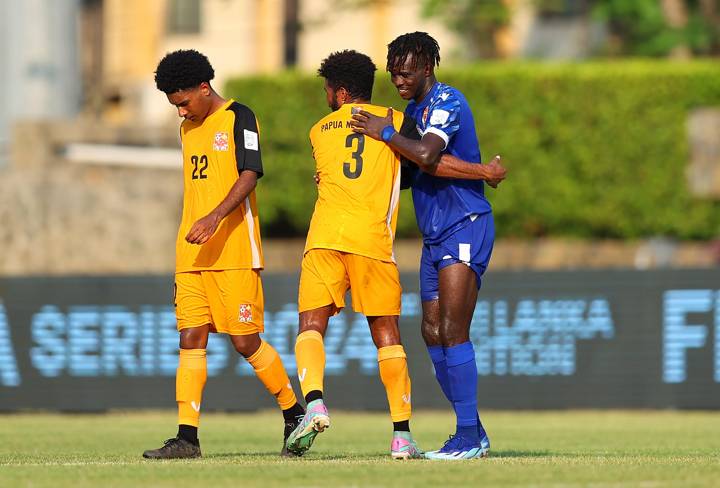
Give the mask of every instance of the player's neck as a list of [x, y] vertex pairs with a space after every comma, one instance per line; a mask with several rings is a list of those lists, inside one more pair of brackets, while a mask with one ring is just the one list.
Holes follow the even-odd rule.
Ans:
[[211, 102], [210, 107], [205, 117], [205, 119], [210, 116], [218, 110], [228, 101], [213, 91], [211, 97]]
[[436, 76], [435, 78], [434, 74], [427, 78], [426, 84], [421, 92], [414, 99], [416, 103], [421, 103], [425, 98], [432, 90], [433, 87], [437, 81]]
[[368, 99], [360, 98], [355, 98], [350, 100], [346, 100], [343, 104], [343, 105], [360, 104], [369, 104], [372, 102]]

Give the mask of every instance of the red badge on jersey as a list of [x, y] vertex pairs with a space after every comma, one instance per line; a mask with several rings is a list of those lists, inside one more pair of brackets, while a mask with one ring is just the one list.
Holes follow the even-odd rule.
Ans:
[[252, 322], [252, 312], [250, 304], [241, 304], [239, 307], [239, 313], [238, 318], [239, 322], [243, 322], [244, 323], [248, 322]]
[[429, 106], [425, 108], [422, 116], [422, 120], [423, 124], [426, 124], [429, 111]]
[[229, 147], [229, 137], [227, 132], [217, 132], [214, 137], [213, 150], [218, 151], [228, 151]]

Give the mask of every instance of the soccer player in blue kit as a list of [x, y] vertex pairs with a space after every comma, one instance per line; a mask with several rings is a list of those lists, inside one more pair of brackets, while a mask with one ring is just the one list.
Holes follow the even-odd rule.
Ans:
[[406, 120], [411, 119], [420, 138], [404, 129], [397, 133], [392, 125], [391, 110], [385, 118], [362, 111], [354, 117], [354, 130], [383, 141], [417, 165], [411, 168], [412, 193], [418, 225], [423, 235], [423, 248], [420, 269], [420, 283], [423, 312], [422, 333], [442, 391], [453, 406], [457, 419], [456, 431], [439, 450], [426, 453], [428, 459], [449, 460], [470, 459], [487, 456], [491, 444], [477, 412], [477, 390], [478, 376], [473, 345], [469, 338], [470, 325], [483, 275], [489, 263], [494, 241], [494, 226], [491, 206], [485, 198], [483, 180], [494, 188], [505, 178], [506, 170], [501, 166], [497, 155], [489, 164], [482, 164], [473, 116], [465, 98], [457, 89], [437, 81], [433, 70], [440, 60], [438, 43], [426, 33], [416, 32], [400, 36], [388, 45], [387, 70], [401, 97], [409, 102], [405, 110]]

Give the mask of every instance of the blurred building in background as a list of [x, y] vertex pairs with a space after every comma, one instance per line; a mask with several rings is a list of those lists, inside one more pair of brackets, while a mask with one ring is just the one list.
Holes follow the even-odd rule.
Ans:
[[78, 64], [81, 49], [77, 39], [78, 31], [76, 17], [81, 7], [80, 0], [31, 0], [16, 2], [2, 0], [0, 4], [0, 65], [2, 69], [2, 89], [0, 93], [0, 165], [7, 161], [9, 139], [13, 121], [20, 118], [33, 119], [61, 119], [72, 118], [80, 111], [82, 84]]
[[94, 108], [113, 122], [124, 122], [138, 118], [150, 124], [166, 122], [171, 115], [163, 99], [157, 96], [152, 74], [159, 59], [167, 52], [183, 48], [195, 48], [208, 56], [216, 71], [215, 86], [221, 89], [228, 77], [240, 74], [268, 74], [291, 68], [314, 71], [324, 57], [332, 51], [353, 48], [369, 54], [379, 66], [383, 64], [387, 42], [411, 25], [417, 29], [432, 31], [445, 46], [452, 47], [457, 41], [440, 22], [421, 19], [419, 2], [408, 0], [374, 2], [306, 0], [159, 0], [151, 3], [141, 0], [108, 0], [85, 6], [94, 12], [86, 17], [90, 26], [96, 25], [98, 17], [104, 28], [93, 31], [94, 38], [82, 48], [96, 51], [88, 57], [97, 66], [86, 71], [101, 73], [101, 83], [87, 86], [101, 91], [92, 96], [96, 101]]
[[[151, 75], [158, 60], [165, 53], [176, 49], [192, 47], [208, 55], [216, 70], [216, 85], [222, 87], [228, 77], [240, 74], [271, 73], [293, 68], [313, 72], [323, 58], [333, 51], [351, 48], [368, 54], [382, 70], [388, 42], [400, 34], [415, 30], [430, 31], [442, 47], [443, 58], [451, 63], [470, 59], [479, 52], [463, 31], [444, 21], [443, 12], [455, 8], [449, 3], [430, 11], [433, 2], [426, 0], [160, 0], [150, 3], [140, 0], [97, 0], [84, 3], [85, 58], [93, 66], [86, 66], [86, 73], [101, 73], [100, 83], [92, 83], [86, 78], [87, 95], [105, 103], [93, 105], [115, 122], [138, 117], [150, 123], [158, 123], [167, 119], [168, 112], [156, 95]], [[535, 0], [506, 0], [501, 2], [508, 14], [507, 21], [494, 23], [492, 38], [494, 54], [503, 58], [520, 57], [571, 59], [587, 56], [600, 42], [604, 32], [601, 24], [589, 18], [588, 0], [569, 0], [553, 3], [551, 8], [536, 4]], [[93, 94], [95, 88], [102, 92]]]
[[114, 123], [167, 123], [168, 112], [156, 95], [151, 75], [160, 56], [175, 49], [192, 47], [207, 54], [216, 69], [218, 88], [231, 76], [277, 72], [290, 68], [314, 72], [322, 58], [335, 49], [353, 48], [369, 54], [378, 65], [383, 67], [387, 42], [399, 34], [414, 30], [427, 30], [441, 43], [444, 65], [486, 57], [547, 59], [581, 59], [595, 53], [687, 56], [697, 53], [713, 53], [720, 49], [720, 14], [716, 0], [642, 0], [630, 3], [614, 0], [490, 0], [482, 2], [459, 0], [199, 0], [31, 0], [20, 2], [0, 0], [0, 60], [4, 68], [3, 74], [14, 93], [0, 111], [0, 153], [7, 155], [9, 121], [20, 118], [73, 117], [79, 110]]
[[[21, 96], [13, 96], [9, 104], [3, 104], [2, 124], [17, 118], [71, 117], [81, 110], [112, 123], [137, 123], [154, 124], [167, 122], [168, 112], [155, 92], [152, 73], [161, 55], [175, 49], [192, 47], [208, 55], [217, 71], [216, 85], [222, 87], [228, 77], [240, 74], [274, 73], [291, 67], [314, 72], [322, 58], [334, 50], [353, 48], [369, 54], [379, 66], [383, 67], [387, 43], [399, 34], [412, 30], [424, 30], [432, 33], [442, 45], [444, 60], [464, 60], [475, 51], [473, 45], [439, 15], [425, 16], [423, 6], [433, 2], [414, 0], [230, 0], [30, 0], [20, 3], [4, 0], [0, 4], [4, 26], [1, 56], [9, 82]], [[502, 57], [576, 58], [587, 55], [603, 30], [587, 18], [587, 1], [569, 0], [554, 9], [540, 8], [531, 0], [506, 0], [510, 19], [493, 30], [496, 54]], [[49, 92], [63, 93], [48, 103]]]
[[29, 0], [22, 2], [0, 0], [0, 58], [7, 91], [0, 100], [0, 164], [7, 160], [12, 121], [26, 119], [71, 118], [80, 112], [110, 124], [167, 124], [172, 116], [156, 93], [151, 75], [161, 55], [175, 49], [192, 47], [207, 54], [216, 68], [218, 88], [231, 76], [275, 72], [291, 68], [314, 72], [322, 58], [335, 49], [353, 48], [369, 54], [381, 68], [384, 64], [386, 44], [395, 36], [413, 29], [431, 32], [442, 45], [444, 63], [463, 61], [488, 52], [498, 57], [575, 58], [586, 56], [604, 38], [602, 24], [589, 18], [589, 0], [538, 1], [532, 0], [500, 0], [483, 3], [500, 5], [500, 15], [487, 21], [491, 48], [478, 47], [486, 38], [456, 23], [468, 14], [483, 20], [486, 11], [476, 11], [475, 2], [456, 2], [425, 0], [161, 0]]

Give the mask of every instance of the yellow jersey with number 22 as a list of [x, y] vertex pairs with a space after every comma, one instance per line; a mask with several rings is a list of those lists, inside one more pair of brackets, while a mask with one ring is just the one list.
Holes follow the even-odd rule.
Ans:
[[258, 178], [263, 175], [257, 123], [255, 116], [249, 108], [229, 99], [225, 104], [199, 124], [186, 120], [181, 125], [184, 185], [183, 214], [176, 241], [176, 273], [195, 271], [239, 269], [259, 269], [263, 267], [263, 260], [255, 193], [254, 189], [241, 204], [222, 220], [213, 236], [201, 246], [185, 242], [185, 237], [194, 223], [211, 212], [226, 197], [242, 171], [251, 170], [258, 173]]

